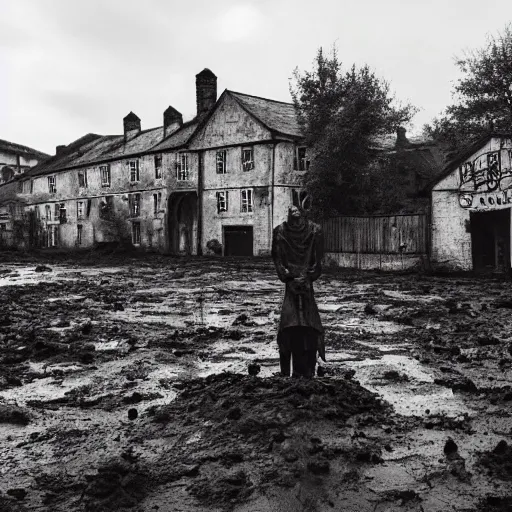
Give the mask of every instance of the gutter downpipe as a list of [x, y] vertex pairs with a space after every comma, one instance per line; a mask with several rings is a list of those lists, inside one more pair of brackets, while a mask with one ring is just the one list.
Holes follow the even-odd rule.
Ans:
[[275, 193], [274, 195], [275, 181], [275, 163], [276, 147], [277, 143], [274, 143], [272, 149], [272, 158], [271, 181], [271, 186], [270, 217], [270, 225], [269, 242], [271, 246], [272, 240], [273, 231], [274, 223], [274, 199]]
[[203, 220], [203, 167], [204, 163], [203, 152], [199, 150], [198, 155], [198, 180], [197, 189], [198, 193], [197, 204], [198, 211], [197, 222], [197, 255], [202, 257], [202, 242]]

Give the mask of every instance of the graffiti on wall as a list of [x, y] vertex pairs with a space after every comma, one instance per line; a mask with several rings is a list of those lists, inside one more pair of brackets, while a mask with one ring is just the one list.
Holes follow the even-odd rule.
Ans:
[[502, 140], [501, 146], [499, 150], [485, 152], [461, 164], [459, 170], [460, 185], [459, 190], [459, 203], [462, 208], [485, 209], [496, 209], [510, 207], [512, 203], [512, 149], [510, 140]]

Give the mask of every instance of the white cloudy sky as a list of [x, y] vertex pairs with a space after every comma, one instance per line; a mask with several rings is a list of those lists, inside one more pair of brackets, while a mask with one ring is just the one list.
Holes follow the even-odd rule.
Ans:
[[512, 19], [512, 2], [508, 0], [314, 0], [185, 0], [0, 0], [0, 137], [54, 154], [55, 145], [66, 144], [87, 133], [113, 134], [122, 132], [122, 119], [131, 109], [141, 118], [143, 129], [161, 125], [162, 113], [171, 104], [189, 120], [195, 113], [195, 74], [207, 66], [217, 75], [219, 96], [224, 88], [290, 102], [289, 80], [295, 67], [310, 70], [317, 48], [338, 45], [340, 59], [348, 65], [367, 63], [391, 83], [398, 97], [411, 102], [422, 109], [414, 121], [417, 130], [450, 103], [452, 82], [458, 77], [453, 58], [467, 49], [482, 46], [488, 33], [495, 33]]

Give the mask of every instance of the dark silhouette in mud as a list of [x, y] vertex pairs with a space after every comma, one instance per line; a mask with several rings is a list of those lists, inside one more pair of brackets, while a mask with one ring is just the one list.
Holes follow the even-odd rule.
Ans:
[[321, 274], [321, 263], [323, 255], [323, 238], [320, 226], [305, 218], [304, 212], [295, 206], [291, 206], [288, 213], [288, 220], [276, 227], [273, 233], [272, 254], [278, 277], [286, 286], [277, 339], [279, 347], [281, 375], [290, 376], [291, 360], [293, 361], [293, 377], [314, 377], [317, 353], [325, 362], [324, 333], [314, 296], [313, 283]]

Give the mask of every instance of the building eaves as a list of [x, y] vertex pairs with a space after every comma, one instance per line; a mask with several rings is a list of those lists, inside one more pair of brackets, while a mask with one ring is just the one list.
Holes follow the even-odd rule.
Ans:
[[17, 154], [23, 154], [36, 157], [40, 159], [45, 159], [50, 158], [50, 155], [26, 146], [4, 140], [0, 139], [0, 151], [2, 151]]
[[426, 186], [426, 190], [431, 190], [435, 185], [448, 176], [462, 163], [468, 158], [476, 152], [489, 141], [492, 137], [505, 137], [510, 138], [512, 134], [492, 132], [486, 134], [471, 141], [458, 152], [444, 167], [440, 174]]

